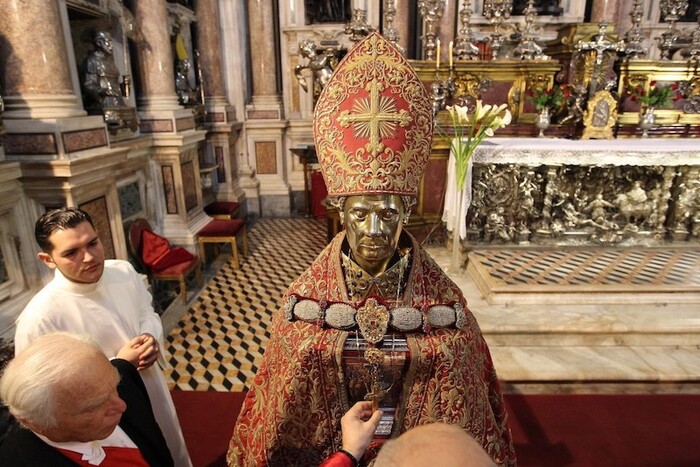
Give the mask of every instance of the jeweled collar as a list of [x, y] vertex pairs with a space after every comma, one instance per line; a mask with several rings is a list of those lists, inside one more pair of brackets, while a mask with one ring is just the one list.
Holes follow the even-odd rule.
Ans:
[[378, 296], [386, 301], [397, 300], [403, 295], [406, 284], [406, 273], [410, 268], [411, 248], [399, 248], [392, 259], [393, 265], [377, 276], [373, 276], [360, 267], [346, 252], [341, 251], [341, 262], [349, 301], [354, 302], [362, 301], [371, 296]]

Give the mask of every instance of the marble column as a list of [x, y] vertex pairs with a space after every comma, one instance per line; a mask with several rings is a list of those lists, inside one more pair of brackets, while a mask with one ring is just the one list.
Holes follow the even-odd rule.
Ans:
[[273, 0], [247, 0], [253, 88], [252, 104], [246, 108], [246, 132], [247, 150], [254, 165], [260, 184], [260, 207], [261, 215], [274, 216], [283, 216], [291, 214], [291, 191], [287, 179], [288, 166], [285, 162], [289, 154], [284, 144], [286, 123], [283, 119], [282, 99], [277, 88], [277, 65], [275, 46], [274, 22], [278, 19], [274, 16]]
[[141, 133], [153, 134], [153, 157], [156, 167], [153, 174], [152, 186], [159, 187], [158, 204], [165, 207], [162, 222], [162, 233], [173, 243], [195, 249], [197, 232], [211, 219], [203, 213], [203, 202], [200, 169], [200, 160], [205, 147], [204, 143], [206, 131], [197, 129], [192, 109], [184, 108], [179, 105], [175, 90], [173, 54], [170, 37], [168, 4], [165, 0], [133, 1], [134, 15], [143, 39], [137, 43], [137, 57], [140, 76], [137, 97]]
[[[249, 48], [248, 24], [246, 20], [246, 4], [240, 1], [218, 0], [222, 43], [221, 48], [227, 52], [222, 55], [222, 62], [226, 94], [238, 117], [246, 115], [246, 103], [250, 97], [248, 93], [249, 85], [249, 76], [247, 72], [248, 57], [247, 52]], [[235, 147], [231, 149], [236, 156], [238, 179], [239, 184], [245, 195], [245, 200], [246, 211], [250, 213], [260, 213], [260, 184], [251, 161], [252, 157], [248, 150], [246, 125], [242, 125], [241, 135], [236, 142]]]
[[616, 33], [615, 29], [618, 17], [618, 13], [620, 5], [620, 0], [594, 0], [591, 11], [591, 23], [599, 23], [605, 21], [612, 25], [606, 30], [610, 33]]
[[410, 15], [411, 9], [411, 4], [415, 0], [394, 0], [396, 12], [393, 24], [394, 27], [397, 31], [399, 38], [399, 45], [401, 46], [408, 56], [411, 19]]
[[54, 0], [38, 0], [29, 2], [18, 0], [3, 0], [0, 4], [0, 34], [4, 39], [4, 43], [0, 43], [5, 70], [4, 89], [6, 108], [5, 118], [60, 118], [86, 115], [75, 92], [70, 73], [68, 55], [58, 2]]
[[4, 85], [5, 111], [3, 115], [5, 135], [4, 150], [8, 159], [20, 160], [25, 157], [30, 157], [34, 160], [68, 159], [85, 155], [85, 150], [95, 154], [108, 147], [109, 143], [104, 122], [102, 116], [87, 116], [76, 90], [80, 88], [73, 80], [71, 68], [75, 61], [67, 32], [68, 22], [64, 4], [53, 0], [38, 0], [29, 2], [20, 0], [1, 0], [0, 8], [0, 61], [3, 65], [4, 76], [0, 80]]
[[272, 0], [248, 0], [248, 7], [249, 29], [251, 47], [250, 49], [253, 80], [253, 99], [260, 98], [279, 98], [276, 79], [277, 73], [274, 40], [274, 24], [275, 18], [273, 14]]
[[235, 110], [227, 99], [222, 70], [221, 35], [219, 30], [220, 16], [217, 1], [196, 1], [197, 31], [197, 42], [199, 49], [203, 84], [205, 92], [206, 126], [208, 130], [207, 139], [208, 162], [217, 165], [214, 177], [218, 184], [215, 190], [217, 200], [243, 203], [245, 196], [239, 185], [236, 163], [235, 143], [241, 127], [240, 123], [236, 121]]
[[175, 110], [180, 108], [175, 90], [173, 58], [168, 27], [168, 15], [167, 4], [165, 0], [153, 0], [146, 2], [134, 2], [134, 14], [138, 25], [143, 36], [143, 41], [139, 43], [137, 56], [139, 63], [141, 87], [137, 100], [140, 110], [146, 111], [169, 110]]
[[439, 22], [439, 26], [438, 37], [441, 43], [441, 63], [447, 65], [449, 62], [449, 43], [455, 39], [455, 28], [457, 20], [457, 4], [458, 0], [445, 0], [445, 5], [442, 17]]

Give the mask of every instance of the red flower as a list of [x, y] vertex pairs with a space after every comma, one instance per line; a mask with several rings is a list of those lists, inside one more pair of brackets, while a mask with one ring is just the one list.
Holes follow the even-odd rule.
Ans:
[[650, 84], [650, 87], [652, 87], [656, 86], [656, 82], [657, 84], [656, 80], [652, 80], [649, 84]]
[[670, 85], [671, 89], [675, 91], [679, 89], [679, 87], [678, 83], [674, 83]]

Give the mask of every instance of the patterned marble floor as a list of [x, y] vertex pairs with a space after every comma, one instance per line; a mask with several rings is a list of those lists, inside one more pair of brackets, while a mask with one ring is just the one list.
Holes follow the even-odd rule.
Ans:
[[[496, 251], [483, 257], [494, 269], [494, 279], [530, 287], [556, 282], [560, 285], [582, 283], [589, 288], [591, 283], [608, 284], [622, 283], [652, 288], [684, 284], [694, 290], [692, 302], [684, 305], [652, 304], [634, 298], [624, 306], [600, 305], [501, 306], [488, 304], [474, 282], [464, 271], [453, 278], [464, 292], [488, 342], [501, 378], [526, 382], [550, 371], [552, 382], [571, 378], [582, 382], [600, 380], [623, 381], [632, 378], [654, 382], [666, 380], [700, 381], [700, 357], [687, 357], [697, 353], [697, 335], [700, 331], [700, 292], [698, 288], [698, 250], [667, 258], [669, 251], [658, 249], [655, 256], [648, 251], [630, 251], [621, 256], [608, 252], [521, 252], [521, 259], [503, 262]], [[166, 358], [170, 365], [165, 372], [172, 388], [187, 390], [243, 391], [256, 372], [268, 338], [271, 315], [279, 309], [282, 296], [288, 286], [312, 261], [326, 244], [326, 227], [323, 221], [300, 219], [262, 219], [249, 226], [249, 255], [242, 258], [240, 269], [233, 269], [229, 257], [191, 302], [188, 310], [182, 309], [166, 341]], [[427, 250], [445, 269], [449, 268], [449, 252], [443, 247], [431, 247]], [[668, 355], [673, 349], [685, 352], [678, 362], [670, 362]], [[639, 264], [654, 265], [656, 272], [650, 275], [647, 269], [636, 271]], [[591, 352], [602, 355], [605, 364], [590, 359]], [[634, 353], [626, 363], [618, 356], [620, 352]], [[550, 361], [552, 355], [566, 356], [568, 351], [572, 358]], [[614, 374], [601, 374], [601, 368], [616, 368]], [[550, 360], [532, 361], [539, 352]], [[653, 359], [659, 364], [646, 364]]]
[[280, 307], [282, 297], [287, 288], [322, 250], [326, 243], [326, 223], [312, 219], [262, 219], [249, 226], [248, 239], [249, 255], [241, 258], [241, 269], [234, 269], [230, 258], [204, 287], [183, 318], [167, 337], [166, 356], [170, 364], [165, 373], [172, 387], [185, 390], [243, 391], [246, 387], [246, 381], [254, 376], [269, 335], [268, 327], [273, 313]]

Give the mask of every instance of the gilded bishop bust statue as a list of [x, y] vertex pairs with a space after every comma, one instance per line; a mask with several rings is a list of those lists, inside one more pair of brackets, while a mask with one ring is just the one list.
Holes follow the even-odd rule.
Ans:
[[460, 426], [481, 444], [487, 453], [500, 465], [515, 465], [515, 456], [505, 408], [488, 348], [459, 288], [454, 284], [404, 228], [430, 155], [433, 126], [432, 102], [422, 82], [401, 53], [379, 33], [371, 33], [348, 53], [324, 88], [313, 113], [316, 150], [330, 197], [338, 208], [346, 230], [339, 233], [301, 276], [289, 287], [280, 311], [273, 318], [272, 334], [234, 430], [227, 458], [229, 465], [316, 465], [341, 447], [340, 418], [358, 400], [369, 400], [384, 413], [372, 444], [359, 463], [364, 466], [376, 456], [382, 442], [419, 425], [438, 421]]

